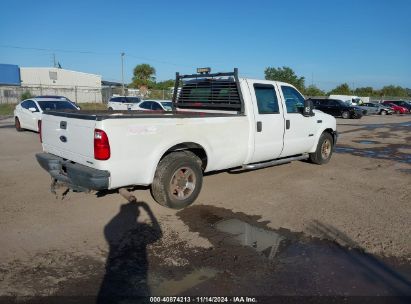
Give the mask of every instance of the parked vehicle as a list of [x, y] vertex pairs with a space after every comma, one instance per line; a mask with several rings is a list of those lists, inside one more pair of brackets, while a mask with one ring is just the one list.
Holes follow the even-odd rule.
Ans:
[[170, 100], [143, 100], [138, 106], [138, 110], [149, 111], [171, 111], [172, 109], [172, 101]]
[[76, 102], [72, 101], [68, 98], [64, 96], [56, 95], [40, 95], [42, 96], [37, 96], [34, 98], [49, 98], [55, 100], [63, 100], [68, 101], [74, 105], [78, 110], [80, 110], [80, 106], [78, 106]]
[[311, 100], [305, 100], [294, 86], [281, 82], [239, 78], [237, 69], [228, 73], [181, 75], [177, 73], [176, 86], [183, 82], [180, 94], [173, 94], [174, 112], [137, 111], [114, 113], [89, 112], [65, 113], [58, 111], [49, 112], [43, 116], [42, 137], [43, 152], [36, 155], [38, 162], [53, 178], [52, 189], [61, 184], [77, 191], [112, 189], [133, 185], [151, 185], [151, 192], [155, 200], [163, 206], [179, 209], [191, 204], [199, 195], [202, 185], [203, 173], [220, 170], [251, 170], [285, 163], [295, 160], [307, 159], [316, 164], [325, 164], [330, 160], [337, 138], [336, 121], [334, 117], [314, 109]]
[[357, 105], [361, 103], [362, 102], [361, 98], [357, 96], [347, 95], [331, 95], [330, 94], [329, 99], [334, 99], [341, 100], [349, 105]]
[[340, 100], [334, 99], [312, 99], [314, 104], [315, 108], [324, 112], [325, 113], [332, 115], [336, 117], [341, 117], [345, 119], [354, 118], [359, 119], [368, 112], [356, 106], [350, 105]]
[[402, 107], [407, 109], [408, 111], [406, 112], [411, 112], [411, 104], [403, 100], [386, 100], [382, 102], [384, 103], [382, 104], [394, 104], [394, 105]]
[[107, 106], [108, 110], [112, 111], [115, 110], [138, 110], [138, 105], [141, 101], [141, 98], [137, 97], [123, 96], [114, 96], [116, 97], [111, 97], [109, 101]]
[[394, 111], [389, 107], [385, 105], [377, 103], [367, 102], [368, 103], [363, 103], [357, 107], [367, 111], [367, 115], [374, 114], [385, 115], [394, 113]]
[[37, 132], [39, 131], [43, 112], [50, 110], [56, 110], [60, 111], [67, 110], [80, 110], [70, 102], [66, 100], [47, 98], [32, 98], [23, 101], [16, 105], [14, 112], [15, 123], [15, 127], [18, 132], [25, 130], [23, 129], [31, 130]]
[[384, 103], [384, 105], [386, 105], [390, 107], [396, 114], [404, 114], [409, 113], [409, 110], [407, 108], [400, 106], [397, 105], [393, 103]]

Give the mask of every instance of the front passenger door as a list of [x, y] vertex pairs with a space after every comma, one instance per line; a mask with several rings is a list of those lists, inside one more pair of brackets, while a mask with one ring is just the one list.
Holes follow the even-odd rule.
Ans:
[[284, 147], [280, 157], [284, 157], [305, 153], [311, 149], [315, 142], [315, 137], [316, 123], [315, 116], [305, 117], [302, 115], [305, 99], [296, 89], [290, 86], [283, 85], [279, 85], [281, 94], [286, 106], [285, 116], [286, 128], [284, 136]]

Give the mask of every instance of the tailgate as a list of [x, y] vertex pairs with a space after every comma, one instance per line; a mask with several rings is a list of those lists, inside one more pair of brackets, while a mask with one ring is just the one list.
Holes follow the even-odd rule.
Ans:
[[57, 116], [50, 114], [43, 114], [42, 119], [42, 137], [43, 149], [44, 151], [61, 157], [84, 165], [93, 167], [94, 161], [94, 130], [96, 122], [95, 120]]

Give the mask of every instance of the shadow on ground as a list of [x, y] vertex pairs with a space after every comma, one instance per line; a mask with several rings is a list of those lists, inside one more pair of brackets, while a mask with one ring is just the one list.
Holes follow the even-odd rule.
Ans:
[[[161, 238], [162, 232], [157, 220], [148, 205], [144, 202], [140, 202], [132, 201], [121, 206], [119, 211], [104, 228], [104, 235], [109, 246], [109, 251], [106, 263], [104, 277], [98, 294], [97, 303], [114, 303], [119, 299], [140, 296], [150, 296], [150, 289], [147, 282], [148, 267], [147, 250], [147, 245], [152, 243]], [[151, 224], [138, 222], [141, 211], [145, 211], [149, 216]]]

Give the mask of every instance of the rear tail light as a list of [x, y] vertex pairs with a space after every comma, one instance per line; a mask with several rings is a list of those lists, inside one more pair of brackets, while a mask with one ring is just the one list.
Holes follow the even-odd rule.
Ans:
[[38, 125], [39, 137], [41, 144], [42, 142], [42, 123], [40, 119], [38, 122]]
[[110, 148], [109, 141], [107, 135], [104, 131], [99, 129], [95, 129], [94, 132], [94, 158], [97, 160], [106, 160], [110, 158]]

